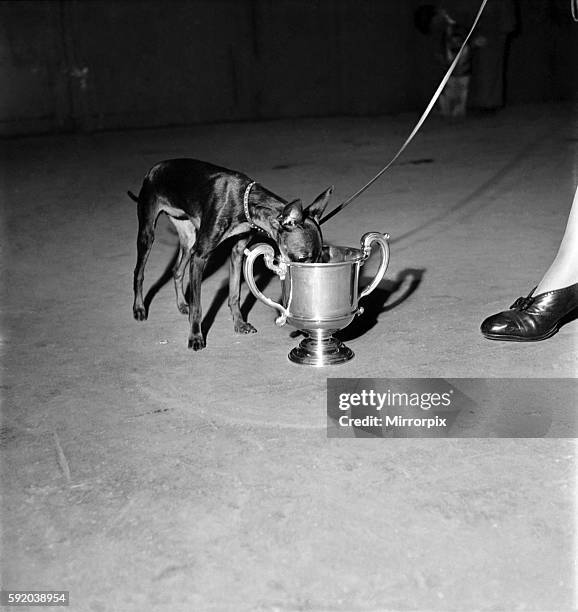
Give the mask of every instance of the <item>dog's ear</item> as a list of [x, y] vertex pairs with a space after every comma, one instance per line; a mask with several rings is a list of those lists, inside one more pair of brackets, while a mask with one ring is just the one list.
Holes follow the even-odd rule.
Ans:
[[313, 203], [306, 208], [305, 211], [308, 215], [315, 218], [318, 222], [321, 217], [328, 203], [333, 191], [334, 186], [331, 186], [316, 198]]
[[277, 218], [281, 226], [288, 228], [293, 227], [297, 224], [301, 223], [303, 219], [303, 210], [301, 201], [297, 199], [287, 204]]

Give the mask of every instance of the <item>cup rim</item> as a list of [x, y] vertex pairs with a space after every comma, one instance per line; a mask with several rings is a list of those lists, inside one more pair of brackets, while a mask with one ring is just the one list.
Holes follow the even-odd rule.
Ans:
[[324, 248], [329, 247], [335, 249], [340, 249], [349, 251], [355, 253], [355, 257], [344, 261], [332, 262], [296, 262], [281, 260], [285, 266], [300, 267], [334, 267], [357, 263], [365, 258], [364, 252], [360, 249], [344, 245], [323, 245]]

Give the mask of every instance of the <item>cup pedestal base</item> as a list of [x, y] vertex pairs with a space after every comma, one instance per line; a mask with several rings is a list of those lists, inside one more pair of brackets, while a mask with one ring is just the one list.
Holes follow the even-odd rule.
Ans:
[[290, 352], [288, 356], [289, 360], [300, 365], [307, 365], [319, 367], [341, 364], [351, 360], [354, 356], [354, 352], [348, 347], [332, 335], [332, 332], [324, 330], [301, 330], [308, 335], [301, 343]]

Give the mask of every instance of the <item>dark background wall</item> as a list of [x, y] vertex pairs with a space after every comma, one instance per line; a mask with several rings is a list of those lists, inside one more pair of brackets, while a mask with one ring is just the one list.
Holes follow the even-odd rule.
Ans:
[[[92, 130], [184, 124], [211, 121], [347, 114], [353, 115], [380, 114], [422, 108], [432, 94], [440, 76], [426, 38], [414, 29], [412, 16], [418, 0], [159, 0], [0, 1], [0, 135], [70, 130]], [[508, 73], [508, 101], [512, 103], [566, 99], [571, 95], [572, 40], [577, 31], [570, 18], [569, 3], [563, 0], [519, 0], [520, 29], [512, 43]]]

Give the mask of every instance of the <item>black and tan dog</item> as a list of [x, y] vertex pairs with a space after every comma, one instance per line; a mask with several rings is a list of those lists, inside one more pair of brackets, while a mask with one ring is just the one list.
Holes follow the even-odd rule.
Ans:
[[[281, 257], [288, 261], [315, 262], [320, 259], [323, 243], [319, 222], [333, 189], [327, 189], [305, 210], [299, 200], [287, 202], [241, 173], [193, 159], [174, 159], [161, 162], [152, 167], [146, 175], [138, 197], [128, 191], [129, 196], [138, 203], [138, 218], [137, 261], [134, 273], [134, 298], [133, 313], [136, 320], [143, 322], [147, 317], [142, 291], [145, 265], [153, 243], [155, 226], [159, 213], [164, 212], [173, 224], [179, 237], [179, 251], [173, 271], [178, 310], [189, 316], [190, 328], [188, 347], [198, 351], [206, 346], [201, 327], [201, 283], [205, 266], [210, 255], [223, 241], [234, 236], [239, 237], [231, 250], [229, 277], [229, 305], [233, 318], [235, 331], [239, 333], [253, 333], [257, 330], [243, 319], [240, 308], [240, 287], [243, 252], [252, 234], [257, 231], [264, 232], [277, 244]], [[190, 282], [188, 304], [183, 289], [183, 276], [189, 262]]]

